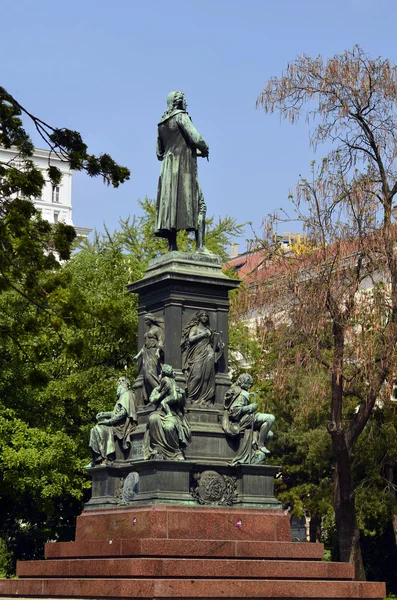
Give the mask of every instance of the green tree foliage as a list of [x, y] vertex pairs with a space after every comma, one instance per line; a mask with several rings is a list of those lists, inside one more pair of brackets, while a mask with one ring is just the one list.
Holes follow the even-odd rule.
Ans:
[[[50, 151], [46, 176], [54, 186], [60, 183], [61, 171], [50, 162], [53, 156], [65, 162], [74, 170], [84, 170], [89, 176], [101, 176], [106, 183], [117, 187], [129, 178], [129, 169], [119, 166], [107, 153], [98, 157], [90, 155], [79, 133], [71, 130], [54, 128], [30, 113], [0, 86], [0, 146], [12, 149], [15, 154], [12, 160], [0, 162], [0, 468], [1, 547], [2, 567], [7, 573], [12, 568], [16, 556], [34, 555], [40, 541], [51, 536], [51, 532], [63, 531], [67, 536], [87, 483], [81, 469], [81, 445], [80, 433], [88, 421], [93, 397], [106, 397], [106, 383], [95, 385], [95, 371], [103, 374], [104, 364], [108, 371], [126, 355], [126, 342], [121, 333], [122, 325], [116, 326], [112, 307], [107, 305], [114, 297], [104, 289], [97, 306], [97, 313], [90, 312], [89, 296], [84, 294], [84, 287], [89, 283], [83, 255], [71, 265], [62, 269], [58, 261], [70, 258], [75, 229], [60, 223], [54, 226], [43, 220], [31, 200], [40, 197], [46, 178], [33, 162], [33, 144], [23, 125], [22, 116], [31, 121]], [[105, 252], [103, 260], [92, 269], [105, 278], [112, 267], [105, 268], [110, 259]], [[87, 351], [86, 341], [79, 330], [89, 323], [94, 349]], [[112, 348], [103, 350], [99, 339], [101, 326]], [[127, 321], [125, 336], [129, 335], [128, 329], [131, 312], [124, 317]], [[117, 336], [110, 340], [109, 329]]]
[[32, 141], [23, 125], [22, 116], [30, 120], [50, 151], [47, 173], [48, 180], [54, 185], [59, 184], [62, 176], [61, 171], [51, 163], [51, 156], [66, 162], [72, 170], [85, 171], [90, 177], [101, 176], [106, 184], [117, 187], [129, 178], [130, 173], [128, 169], [119, 165], [107, 154], [97, 157], [88, 153], [87, 147], [78, 132], [67, 129], [54, 128], [32, 114], [22, 106], [4, 88], [0, 87], [0, 146], [15, 151], [15, 157], [8, 161], [0, 161], [0, 293], [11, 288], [28, 297], [38, 305], [45, 306], [45, 297], [37, 281], [42, 271], [53, 271], [58, 265], [56, 255], [62, 260], [69, 259], [72, 243], [76, 235], [73, 227], [59, 223], [55, 227], [42, 219], [30, 200], [40, 197], [45, 183], [45, 177], [41, 170], [36, 167], [32, 159], [34, 150]]
[[[144, 214], [139, 218], [129, 216], [126, 220], [120, 219], [121, 230], [115, 234], [119, 243], [123, 244], [126, 251], [132, 252], [142, 260], [146, 261], [167, 252], [168, 245], [165, 239], [156, 237], [152, 234], [155, 228], [156, 202], [148, 197], [139, 203]], [[229, 243], [242, 234], [243, 226], [236, 223], [235, 219], [225, 216], [216, 222], [214, 216], [206, 219], [206, 248], [222, 258], [225, 263], [229, 257]], [[195, 251], [195, 244], [193, 235], [183, 230], [178, 232], [177, 241], [179, 250], [183, 252]]]
[[[31, 120], [44, 143], [56, 157], [68, 163], [71, 169], [78, 171], [84, 170], [90, 177], [101, 176], [105, 183], [118, 187], [122, 183], [129, 179], [130, 171], [125, 167], [120, 166], [107, 154], [103, 154], [97, 157], [88, 153], [88, 149], [79, 132], [64, 128], [55, 128], [32, 114], [25, 108], [9, 93], [4, 88], [0, 87], [0, 145], [6, 148], [15, 147], [19, 152], [19, 156], [23, 161], [23, 169], [18, 168], [13, 164], [2, 164], [0, 172], [4, 180], [2, 184], [7, 191], [6, 197], [15, 192], [20, 192], [26, 197], [39, 196], [43, 183], [43, 176], [40, 171], [36, 169], [31, 159], [34, 149], [32, 142], [23, 126], [22, 115]], [[51, 182], [55, 185], [59, 184], [62, 176], [60, 170], [49, 162], [47, 174]]]
[[268, 442], [272, 453], [268, 462], [281, 466], [280, 473], [276, 480], [276, 493], [279, 500], [295, 514], [301, 518], [307, 512], [313, 517], [319, 515], [332, 523], [332, 475], [333, 455], [329, 436], [326, 429], [328, 381], [317, 365], [306, 363], [304, 343], [299, 347], [286, 343], [290, 327], [286, 325], [274, 328], [269, 321], [264, 320], [257, 314], [257, 322], [244, 320], [245, 295], [251, 292], [242, 284], [232, 301], [230, 336], [231, 364], [235, 377], [242, 371], [248, 370], [253, 378], [254, 384], [252, 390], [258, 394], [260, 410], [276, 415], [275, 436]]
[[0, 352], [0, 490], [2, 507], [0, 533], [13, 559], [8, 566], [12, 570], [15, 558], [23, 556], [27, 546], [31, 555], [36, 556], [46, 539], [70, 539], [75, 518], [90, 484], [82, 469], [88, 460], [88, 431], [99, 409], [110, 409], [114, 406], [117, 372], [123, 372], [137, 348], [137, 316], [133, 299], [127, 296], [125, 282], [142, 275], [142, 266], [135, 258], [124, 254], [120, 246], [102, 240], [87, 246], [60, 269], [42, 276], [39, 281], [46, 297], [46, 309], [37, 306], [28, 299], [11, 290], [0, 295], [0, 322], [4, 337]]

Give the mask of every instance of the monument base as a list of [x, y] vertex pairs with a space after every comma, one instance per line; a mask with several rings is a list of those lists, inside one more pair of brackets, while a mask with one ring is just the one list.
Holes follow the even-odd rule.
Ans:
[[156, 505], [92, 511], [86, 511], [78, 518], [75, 542], [46, 544], [45, 551], [46, 560], [19, 562], [17, 569], [18, 580], [0, 580], [0, 598], [36, 598], [80, 600], [87, 598], [94, 600], [123, 600], [134, 598], [162, 599], [181, 598], [185, 599], [248, 598], [289, 599], [293, 598], [332, 599], [384, 598], [385, 584], [353, 581], [353, 566], [346, 563], [322, 562], [323, 544], [297, 543], [290, 541], [288, 517], [280, 510], [262, 510], [237, 508], [187, 507]]
[[129, 463], [115, 461], [112, 465], [89, 468], [88, 472], [92, 478], [92, 495], [84, 510], [91, 510], [128, 505], [157, 504], [171, 503], [194, 507], [198, 505], [254, 507], [259, 508], [282, 508], [274, 496], [274, 477], [280, 467], [263, 465], [242, 465], [231, 467], [225, 464], [202, 463], [193, 461], [143, 460]]

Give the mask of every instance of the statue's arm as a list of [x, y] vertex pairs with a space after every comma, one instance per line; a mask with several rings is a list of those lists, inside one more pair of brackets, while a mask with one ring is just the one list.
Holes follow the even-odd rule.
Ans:
[[115, 411], [112, 415], [108, 420], [103, 422], [102, 424], [110, 426], [113, 426], [117, 424], [121, 421], [127, 416], [127, 412], [125, 408], [119, 404], [115, 405], [117, 407]]
[[108, 411], [106, 412], [101, 412], [96, 415], [96, 420], [99, 421], [99, 420], [108, 419], [112, 417], [113, 416], [113, 412], [112, 411]]
[[133, 357], [133, 361], [136, 362], [137, 362], [142, 355], [143, 353], [143, 348]]
[[[127, 416], [127, 412], [122, 404], [117, 403], [114, 412], [104, 413], [99, 413], [103, 416], [100, 421], [100, 425], [106, 425], [110, 426], [115, 425], [121, 421]], [[109, 418], [104, 419], [105, 416]]]
[[149, 399], [152, 404], [158, 405], [163, 398], [167, 395], [167, 391], [165, 379], [161, 380], [159, 385], [152, 390], [151, 394]]
[[161, 350], [165, 349], [164, 348], [164, 341], [165, 343], [164, 337], [164, 333], [161, 327], [158, 327], [156, 331], [157, 343], [158, 348]]
[[158, 160], [162, 161], [163, 159], [165, 150], [160, 136], [159, 131], [157, 133], [157, 137], [156, 152]]
[[208, 329], [201, 330], [200, 328], [196, 327], [192, 327], [189, 334], [189, 342], [196, 342], [207, 337], [209, 338], [211, 335], [211, 331]]
[[234, 421], [240, 421], [241, 418], [246, 414], [247, 414], [246, 407], [237, 399], [229, 409], [229, 418], [230, 418]]
[[241, 393], [241, 388], [237, 386], [233, 386], [225, 393], [225, 400], [228, 400], [228, 406], [229, 418], [234, 421], [239, 421], [247, 412], [247, 408], [245, 400]]
[[178, 125], [182, 132], [184, 136], [188, 141], [190, 145], [198, 149], [204, 157], [208, 156], [209, 148], [207, 144], [201, 135], [198, 131], [194, 126], [189, 116], [185, 113], [181, 113], [176, 116]]

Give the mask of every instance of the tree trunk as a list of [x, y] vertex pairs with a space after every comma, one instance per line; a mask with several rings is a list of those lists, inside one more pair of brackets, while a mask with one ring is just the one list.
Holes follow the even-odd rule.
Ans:
[[335, 517], [339, 546], [340, 560], [343, 562], [350, 562], [354, 564], [355, 572], [355, 579], [363, 581], [366, 580], [360, 544], [360, 536], [356, 518], [355, 504], [354, 499], [354, 491], [351, 479], [351, 470], [350, 457], [346, 447], [346, 452], [340, 453], [339, 458], [337, 455], [337, 467], [334, 478], [334, 503]]
[[395, 513], [392, 517], [392, 524], [395, 540], [397, 546], [397, 516]]
[[317, 513], [316, 513], [311, 516], [310, 525], [310, 542], [320, 542], [321, 538], [321, 515]]
[[355, 568], [355, 579], [360, 580], [365, 580], [365, 576], [360, 545], [359, 532], [356, 519], [354, 495], [351, 467], [351, 443], [349, 446], [342, 422], [343, 390], [343, 370], [345, 335], [345, 327], [341, 313], [335, 313], [333, 324], [334, 352], [331, 379], [331, 407], [330, 420], [328, 427], [336, 460], [336, 466], [334, 478], [334, 505], [336, 528], [338, 537], [340, 561], [353, 563]]
[[[389, 458], [385, 465], [384, 469], [385, 473], [385, 477], [388, 482], [389, 486], [389, 492], [394, 506], [397, 500], [397, 495], [395, 487], [394, 467], [394, 463]], [[393, 513], [392, 518], [392, 525], [396, 544], [397, 546], [397, 515]]]

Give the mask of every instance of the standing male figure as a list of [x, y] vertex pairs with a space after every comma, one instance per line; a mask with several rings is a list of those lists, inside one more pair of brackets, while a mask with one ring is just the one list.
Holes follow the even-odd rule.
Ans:
[[190, 117], [186, 110], [186, 100], [182, 91], [174, 91], [167, 96], [167, 108], [158, 125], [157, 146], [157, 157], [162, 163], [158, 186], [155, 236], [167, 238], [170, 251], [177, 250], [177, 234], [178, 230], [195, 231], [196, 247], [198, 252], [209, 253], [204, 244], [206, 206], [198, 180], [197, 171], [197, 156], [208, 157], [209, 153], [208, 146], [200, 134], [193, 125]]

